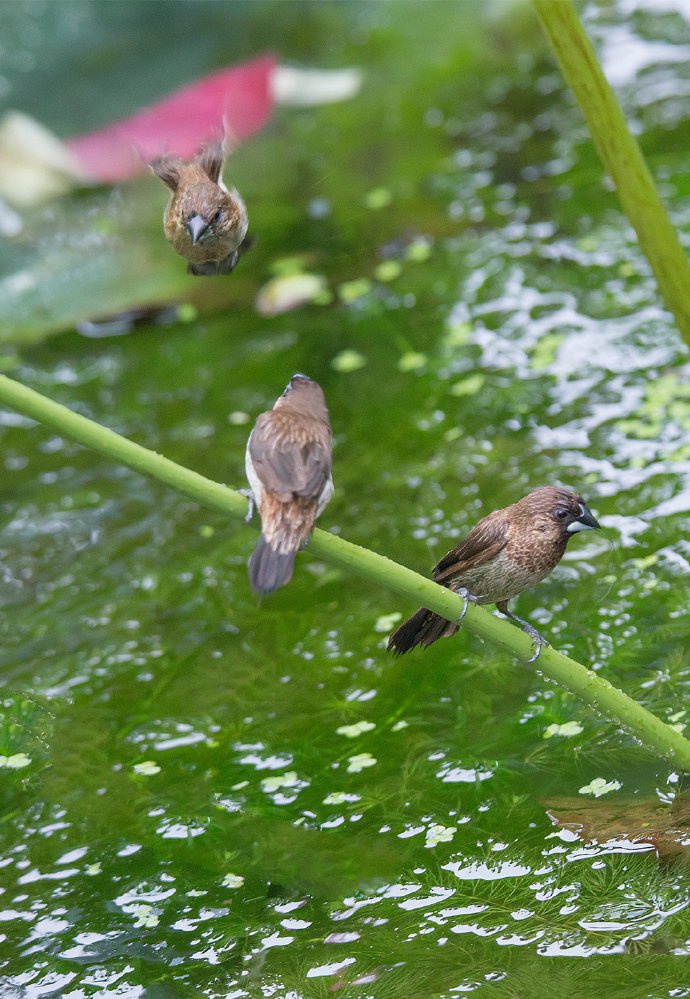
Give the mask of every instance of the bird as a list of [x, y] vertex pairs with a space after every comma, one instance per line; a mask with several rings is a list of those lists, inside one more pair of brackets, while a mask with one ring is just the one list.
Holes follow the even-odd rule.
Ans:
[[210, 276], [230, 273], [236, 265], [241, 252], [249, 247], [251, 240], [247, 235], [248, 219], [245, 204], [235, 188], [228, 189], [221, 178], [225, 157], [223, 142], [215, 141], [204, 145], [192, 159], [186, 160], [170, 156], [164, 156], [150, 163], [150, 168], [170, 189], [172, 193], [164, 213], [163, 223], [165, 236], [179, 255], [188, 260], [187, 273], [199, 276]]
[[540, 486], [513, 504], [493, 512], [481, 519], [460, 544], [445, 555], [433, 569], [432, 579], [459, 594], [463, 600], [463, 609], [457, 621], [450, 621], [425, 608], [420, 608], [391, 634], [387, 648], [396, 655], [406, 654], [419, 645], [428, 647], [441, 637], [450, 637], [457, 632], [470, 602], [478, 604], [495, 604], [499, 611], [517, 624], [532, 638], [535, 650], [528, 662], [535, 661], [546, 641], [534, 627], [508, 610], [508, 601], [545, 578], [559, 562], [571, 537], [579, 531], [601, 528], [580, 495], [560, 487]]
[[272, 409], [259, 415], [247, 441], [245, 465], [247, 478], [250, 483], [248, 521], [256, 505], [261, 519], [261, 537], [248, 562], [248, 574], [252, 590], [266, 596], [288, 582], [292, 576], [296, 551], [307, 543], [318, 517], [332, 497], [332, 435], [324, 394], [318, 382], [298, 372], [291, 379]]

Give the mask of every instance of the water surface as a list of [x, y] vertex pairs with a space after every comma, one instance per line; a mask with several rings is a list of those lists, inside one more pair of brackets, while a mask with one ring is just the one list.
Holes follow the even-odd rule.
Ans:
[[[4, 469], [0, 531], [3, 671], [0, 962], [6, 996], [373, 996], [680, 996], [686, 994], [690, 883], [682, 860], [662, 861], [619, 835], [594, 845], [555, 825], [548, 813], [599, 776], [622, 786], [599, 800], [639, 819], [678, 793], [680, 777], [537, 671], [465, 633], [396, 662], [384, 652], [388, 630], [412, 605], [302, 554], [291, 585], [259, 605], [248, 589], [245, 566], [256, 534], [11, 413], [1, 414]], [[268, 130], [235, 154], [233, 177], [248, 202], [258, 242], [225, 287], [221, 311], [186, 279], [159, 231], [164, 192], [148, 177], [121, 191], [76, 195], [29, 216], [25, 242], [2, 255], [5, 276], [49, 258], [47, 306], [23, 298], [21, 321], [35, 340], [58, 331], [61, 315], [94, 302], [95, 281], [122, 273], [105, 228], [96, 277], [81, 266], [95, 248], [74, 237], [108, 217], [125, 248], [147, 246], [156, 282], [169, 273], [178, 300], [196, 295], [197, 319], [94, 342], [67, 331], [25, 351], [12, 374], [57, 400], [212, 478], [241, 486], [247, 430], [295, 371], [306, 371], [324, 386], [334, 431], [336, 492], [322, 525], [425, 573], [480, 516], [546, 482], [580, 489], [607, 530], [575, 539], [554, 576], [515, 604], [559, 648], [591, 666], [673, 724], [686, 722], [690, 412], [686, 353], [589, 143], [580, 115], [547, 54], [528, 6], [472, 4], [164, 4], [81, 3], [6, 5], [5, 100], [48, 122], [62, 136], [85, 130], [205, 71], [274, 46], [286, 60], [324, 66], [360, 65], [366, 72], [362, 93], [346, 105], [278, 112]], [[684, 242], [690, 229], [687, 171], [687, 7], [621, 0], [585, 9], [586, 23], [639, 136]], [[327, 277], [334, 300], [275, 318], [258, 317], [251, 302], [276, 262], [291, 254]]]

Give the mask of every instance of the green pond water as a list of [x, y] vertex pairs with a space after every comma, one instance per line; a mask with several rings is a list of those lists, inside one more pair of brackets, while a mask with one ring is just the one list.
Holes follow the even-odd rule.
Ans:
[[[82, 191], [24, 214], [21, 232], [0, 245], [0, 332], [6, 369], [21, 381], [211, 478], [242, 487], [246, 434], [295, 371], [306, 371], [324, 387], [333, 425], [335, 495], [320, 525], [425, 573], [481, 516], [546, 482], [580, 489], [606, 530], [574, 539], [558, 571], [514, 605], [560, 649], [591, 666], [668, 722], [688, 722], [690, 674], [690, 395], [687, 355], [527, 5], [505, 3], [62, 3], [9, 2], [0, 6], [2, 101], [34, 115], [63, 137], [86, 131], [216, 67], [274, 49], [284, 61], [325, 68], [362, 67], [363, 89], [349, 102], [316, 108], [278, 108], [266, 130], [236, 151], [228, 171], [246, 199], [257, 242], [230, 279], [189, 279], [159, 229], [165, 189], [147, 176], [117, 190]], [[11, 412], [1, 412], [0, 583], [3, 690], [0, 731], [0, 995], [4, 997], [448, 997], [689, 996], [690, 888], [684, 853], [665, 859], [631, 840], [682, 791], [685, 779], [537, 671], [465, 633], [395, 662], [385, 651], [387, 632], [415, 606], [301, 553], [292, 584], [259, 605], [249, 590], [245, 566], [257, 529], [236, 524]], [[584, 21], [644, 148], [682, 240], [690, 242], [688, 4], [619, 0], [586, 6]], [[333, 300], [273, 318], [258, 316], [253, 299], [281, 259], [292, 257], [327, 279]], [[140, 328], [127, 337], [86, 340], [73, 324], [149, 300], [193, 304], [176, 326]], [[591, 843], [552, 822], [557, 808], [621, 817], [624, 829]], [[621, 786], [595, 801], [578, 792], [598, 777]]]

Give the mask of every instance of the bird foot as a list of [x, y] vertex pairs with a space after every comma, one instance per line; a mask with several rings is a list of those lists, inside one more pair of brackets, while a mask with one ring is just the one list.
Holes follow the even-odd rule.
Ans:
[[250, 489], [239, 489], [238, 492], [248, 500], [248, 508], [244, 520], [247, 524], [251, 522], [255, 511], [255, 505], [253, 493]]
[[461, 587], [455, 591], [459, 597], [460, 596], [463, 601], [463, 607], [461, 613], [455, 622], [458, 626], [461, 624], [466, 614], [470, 602], [475, 603], [477, 602], [478, 598], [471, 594], [466, 587]]
[[550, 643], [528, 622], [514, 614], [507, 609], [506, 602], [501, 602], [496, 604], [498, 610], [519, 626], [532, 640], [534, 648], [534, 653], [527, 661], [528, 664], [532, 663], [537, 660], [544, 646], [549, 647]]
[[549, 647], [550, 643], [534, 628], [530, 625], [527, 625], [522, 628], [533, 640], [534, 651], [532, 656], [527, 661], [528, 664], [532, 663], [538, 659], [543, 646]]

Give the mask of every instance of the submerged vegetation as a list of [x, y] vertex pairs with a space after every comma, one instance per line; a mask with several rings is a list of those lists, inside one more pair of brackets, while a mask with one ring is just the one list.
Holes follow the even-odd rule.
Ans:
[[[244, 515], [245, 500], [209, 481], [212, 511], [155, 482], [73, 444], [65, 422], [48, 433], [9, 411], [3, 415], [3, 662], [7, 685], [0, 730], [0, 791], [2, 795], [3, 987], [30, 995], [281, 995], [430, 996], [472, 991], [484, 995], [676, 995], [688, 942], [690, 887], [683, 863], [684, 777], [549, 681], [548, 665], [564, 657], [545, 649], [541, 673], [472, 631], [529, 654], [526, 635], [472, 607], [466, 630], [398, 663], [384, 653], [387, 634], [415, 605], [388, 591], [384, 572], [356, 585], [343, 535], [423, 572], [482, 515], [546, 481], [584, 490], [608, 534], [572, 550], [551, 580], [520, 598], [518, 606], [553, 642], [665, 721], [682, 748], [686, 714], [688, 439], [687, 354], [593, 151], [584, 126], [526, 7], [433, 3], [306, 5], [283, 4], [181, 5], [106, 5], [67, 2], [76, 30], [48, 9], [15, 4], [0, 15], [30, 52], [51, 34], [50, 57], [33, 74], [8, 73], [14, 99], [67, 135], [69, 123], [46, 78], [71, 86], [75, 36], [91, 42], [93, 91], [110, 92], [119, 72], [144, 87], [177, 85], [197, 45], [193, 70], [212, 68], [222, 27], [224, 63], [276, 44], [282, 58], [364, 68], [365, 89], [350, 103], [277, 115], [270, 129], [234, 154], [233, 178], [246, 200], [258, 243], [224, 283], [186, 279], [160, 236], [161, 195], [152, 178], [116, 190], [81, 192], [25, 215], [20, 239], [0, 250], [3, 340], [14, 348], [125, 306], [174, 300], [186, 321], [95, 342], [67, 333], [7, 361], [13, 377], [172, 460], [169, 485], [193, 474], [241, 486], [247, 430], [293, 371], [308, 371], [325, 389], [335, 436], [333, 500], [290, 585], [259, 606], [247, 588], [245, 563], [256, 535], [227, 523], [225, 511]], [[682, 238], [687, 230], [687, 108], [676, 96], [687, 71], [683, 62], [658, 62], [658, 39], [690, 41], [690, 28], [680, 13], [641, 5], [592, 7], [585, 25], [616, 85]], [[299, 311], [254, 311], [254, 298], [270, 277], [316, 276], [319, 293]], [[102, 54], [134, 29], [142, 41], [126, 67]], [[616, 44], [623, 30], [635, 46], [637, 74], [626, 77]], [[661, 863], [650, 846], [678, 827], [676, 860]], [[0, 397], [9, 404], [14, 380], [0, 380]], [[155, 36], [165, 56], [153, 60], [147, 42]], [[434, 585], [409, 573], [409, 587]]]

